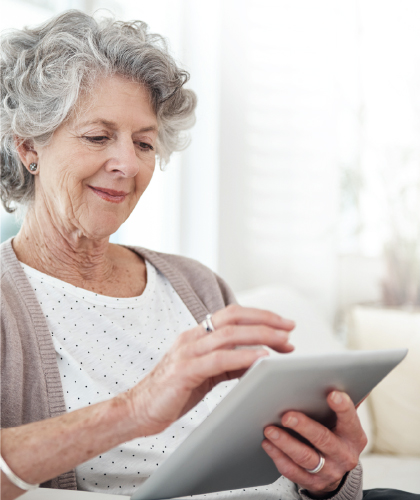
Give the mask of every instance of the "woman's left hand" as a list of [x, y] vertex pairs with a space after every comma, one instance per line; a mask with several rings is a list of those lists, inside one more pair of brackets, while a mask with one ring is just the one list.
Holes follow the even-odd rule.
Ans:
[[[331, 430], [301, 413], [290, 411], [283, 415], [281, 422], [284, 427], [291, 429], [305, 438], [312, 444], [313, 448], [293, 437], [285, 430], [274, 426], [265, 427], [264, 433], [266, 438], [262, 445], [267, 454], [271, 457], [280, 473], [307, 490], [311, 496], [319, 498], [337, 489], [346, 473], [356, 467], [361, 452], [367, 443], [367, 438], [362, 428], [354, 405], [350, 398], [347, 394], [337, 391], [333, 391], [328, 395], [327, 400], [329, 406], [337, 414], [337, 422], [335, 428]], [[325, 459], [325, 463], [322, 469], [316, 474], [307, 472], [317, 467], [320, 461], [320, 452]]]

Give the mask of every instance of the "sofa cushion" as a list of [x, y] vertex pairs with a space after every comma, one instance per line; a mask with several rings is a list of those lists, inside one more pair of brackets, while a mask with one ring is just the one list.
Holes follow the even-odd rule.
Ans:
[[363, 489], [382, 488], [389, 488], [401, 490], [419, 494], [420, 492], [420, 457], [401, 456], [397, 457], [393, 455], [370, 454], [370, 455], [360, 457], [363, 468]]
[[374, 443], [374, 451], [382, 453], [420, 456], [420, 313], [370, 307], [359, 306], [352, 308], [349, 318], [349, 347], [359, 349], [389, 349], [408, 347], [409, 353], [400, 365], [396, 368], [375, 388], [369, 398], [373, 414], [375, 438]]

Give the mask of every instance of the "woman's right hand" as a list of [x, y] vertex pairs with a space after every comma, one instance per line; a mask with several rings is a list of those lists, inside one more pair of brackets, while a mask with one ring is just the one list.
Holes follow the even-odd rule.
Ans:
[[[216, 330], [210, 334], [200, 325], [180, 335], [164, 357], [142, 381], [130, 390], [111, 399], [56, 417], [1, 430], [2, 455], [12, 471], [28, 483], [41, 483], [55, 477], [100, 454], [122, 443], [141, 436], [155, 434], [162, 431], [200, 401], [207, 392], [218, 382], [239, 376], [260, 357], [266, 355], [267, 351], [248, 347], [264, 344], [280, 352], [289, 352], [294, 349], [288, 342], [288, 334], [295, 324], [271, 312], [234, 306], [230, 306], [212, 315], [212, 321]], [[12, 500], [25, 493], [9, 481], [2, 472], [1, 499]]]
[[122, 396], [128, 398], [132, 412], [133, 425], [137, 425], [142, 435], [158, 434], [183, 415], [200, 401], [217, 383], [241, 376], [258, 358], [268, 355], [268, 351], [259, 346], [267, 346], [281, 353], [291, 352], [294, 348], [288, 341], [289, 333], [294, 327], [294, 322], [283, 318], [276, 314], [268, 311], [231, 305], [215, 313], [212, 318], [215, 331], [209, 334], [201, 324], [181, 334], [156, 367], [138, 384]]

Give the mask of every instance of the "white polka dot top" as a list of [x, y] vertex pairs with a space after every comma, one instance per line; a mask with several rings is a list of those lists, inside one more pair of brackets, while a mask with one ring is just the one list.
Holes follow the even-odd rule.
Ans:
[[[147, 284], [142, 296], [127, 298], [117, 298], [100, 295], [74, 286], [40, 272], [24, 264], [21, 265], [32, 286], [45, 316], [55, 347], [67, 411], [73, 411], [113, 397], [137, 384], [158, 362], [180, 333], [195, 326], [197, 323], [168, 280], [146, 260]], [[137, 439], [123, 444], [76, 467], [77, 489], [98, 492], [131, 495], [207, 415], [227, 392], [233, 383], [220, 385], [208, 396], [187, 414], [159, 435]], [[297, 499], [294, 485], [282, 477], [275, 485], [254, 489], [241, 492], [240, 498]], [[234, 500], [238, 492], [196, 496], [207, 500], [229, 498]]]

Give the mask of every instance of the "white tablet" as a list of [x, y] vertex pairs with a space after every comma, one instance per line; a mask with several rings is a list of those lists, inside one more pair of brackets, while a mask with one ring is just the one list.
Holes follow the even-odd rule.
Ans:
[[132, 495], [131, 500], [158, 500], [269, 484], [277, 480], [280, 474], [261, 446], [263, 439], [263, 429], [270, 424], [280, 425], [280, 418], [286, 411], [295, 410], [300, 411], [331, 428], [335, 422], [335, 416], [326, 403], [326, 394], [335, 389], [347, 392], [355, 404], [359, 403], [408, 353], [404, 350], [338, 352], [324, 355], [289, 356], [285, 355], [263, 358], [254, 364], [213, 411]]

